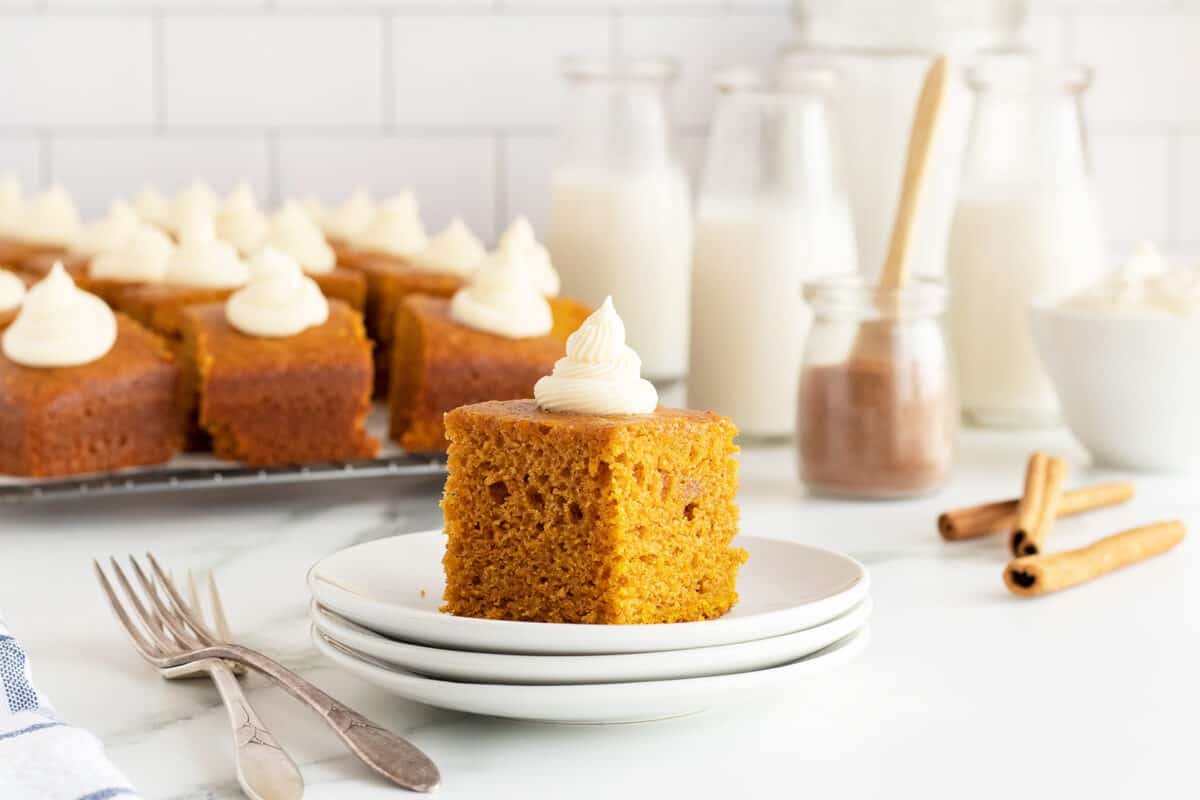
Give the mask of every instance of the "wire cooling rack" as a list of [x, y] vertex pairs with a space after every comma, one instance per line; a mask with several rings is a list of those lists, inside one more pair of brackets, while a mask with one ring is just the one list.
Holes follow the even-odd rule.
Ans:
[[76, 498], [222, 488], [275, 485], [322, 481], [391, 477], [413, 477], [446, 474], [445, 456], [405, 454], [362, 461], [261, 468], [232, 465], [213, 467], [166, 466], [148, 469], [137, 469], [80, 478], [58, 479], [5, 479], [0, 482], [0, 504]]
[[209, 454], [182, 454], [163, 465], [67, 478], [35, 479], [0, 477], [0, 504], [26, 503], [39, 501], [240, 487], [294, 484], [310, 482], [394, 477], [398, 478], [443, 475], [447, 472], [445, 454], [417, 454], [405, 452], [387, 441], [385, 416], [377, 407], [367, 422], [368, 431], [383, 443], [379, 457], [368, 460], [268, 467], [250, 467], [217, 459]]

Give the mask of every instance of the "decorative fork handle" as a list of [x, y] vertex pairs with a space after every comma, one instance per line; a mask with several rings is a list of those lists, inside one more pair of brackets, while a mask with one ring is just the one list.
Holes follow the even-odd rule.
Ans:
[[276, 742], [245, 697], [232, 670], [223, 661], [209, 660], [195, 665], [202, 666], [212, 679], [226, 707], [234, 735], [238, 780], [246, 795], [252, 800], [299, 800], [304, 795], [304, 782], [298, 768], [286, 752]]
[[440, 782], [440, 774], [435, 764], [415, 746], [370, 721], [282, 665], [261, 653], [236, 644], [223, 644], [160, 659], [160, 666], [168, 668], [187, 665], [206, 659], [217, 659], [239, 663], [268, 677], [286, 691], [318, 713], [358, 759], [380, 775], [409, 790], [427, 792], [437, 788]]

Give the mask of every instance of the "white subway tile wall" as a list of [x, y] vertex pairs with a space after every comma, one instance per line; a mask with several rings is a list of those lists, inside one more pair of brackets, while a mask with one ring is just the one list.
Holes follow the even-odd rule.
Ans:
[[436, 136], [391, 135], [366, 133], [332, 137], [323, 135], [283, 134], [279, 140], [278, 167], [281, 195], [285, 197], [315, 192], [329, 199], [340, 199], [358, 187], [366, 187], [378, 198], [411, 187], [421, 203], [422, 215], [432, 234], [458, 215], [484, 238], [493, 236], [497, 219], [497, 145], [490, 133], [460, 134], [450, 132]]
[[[381, 195], [411, 186], [421, 198], [431, 229], [459, 214], [486, 236], [494, 236], [514, 213], [544, 220], [547, 178], [563, 96], [557, 63], [564, 53], [671, 55], [683, 66], [673, 105], [684, 157], [695, 175], [703, 160], [705, 132], [712, 106], [711, 72], [724, 64], [767, 62], [793, 34], [788, 0], [0, 0], [0, 172], [16, 174], [31, 186], [60, 182], [74, 191], [87, 215], [102, 213], [113, 194], [134, 192], [150, 179], [170, 190], [201, 174], [225, 191], [243, 177], [269, 202], [310, 191], [332, 201], [360, 184]], [[1087, 108], [1099, 190], [1116, 255], [1148, 236], [1175, 252], [1200, 256], [1200, 98], [1190, 91], [1191, 77], [1200, 67], [1200, 0], [1037, 0], [1035, 6], [1056, 16], [1039, 24], [1034, 41], [1097, 69]]]

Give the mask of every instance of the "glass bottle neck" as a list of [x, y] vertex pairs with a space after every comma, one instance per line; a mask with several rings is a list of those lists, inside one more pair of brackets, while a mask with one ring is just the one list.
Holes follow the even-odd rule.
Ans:
[[727, 70], [717, 77], [718, 100], [713, 119], [702, 196], [819, 204], [843, 186], [827, 95], [836, 77], [828, 68], [793, 68], [768, 77], [751, 70]]
[[626, 173], [638, 173], [678, 169], [672, 126], [667, 109], [667, 97], [675, 71], [668, 62], [650, 61], [615, 65], [611, 68], [568, 62], [564, 69], [567, 85], [564, 122], [561, 130], [559, 164], [573, 168]]
[[964, 184], [976, 181], [989, 183], [1062, 184], [1087, 180], [1090, 174], [1090, 163], [1082, 107], [1083, 85], [1051, 83], [1015, 88], [1011, 87], [971, 84], [974, 94], [974, 108], [965, 157], [963, 176]]

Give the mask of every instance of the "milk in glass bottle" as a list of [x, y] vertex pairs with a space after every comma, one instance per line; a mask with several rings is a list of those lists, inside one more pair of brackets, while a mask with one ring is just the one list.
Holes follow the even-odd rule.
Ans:
[[691, 347], [687, 405], [732, 417], [744, 440], [786, 439], [794, 434], [796, 394], [802, 353], [811, 315], [800, 296], [803, 283], [816, 277], [855, 271], [855, 242], [849, 200], [830, 120], [828, 97], [836, 77], [826, 66], [791, 63], [770, 76], [748, 69], [727, 70], [717, 77], [718, 98], [697, 211], [692, 294]]
[[1079, 67], [1046, 67], [1024, 58], [996, 56], [972, 65], [966, 76], [975, 101], [959, 195], [950, 233], [946, 266], [951, 288], [948, 319], [965, 417], [975, 424], [1009, 427], [1052, 425], [1059, 416], [1054, 389], [1040, 362], [1029, 329], [1029, 308], [1034, 298], [1061, 299], [1093, 283], [1106, 271], [1106, 243], [1090, 173], [1080, 101], [1089, 81], [1089, 71]]
[[597, 307], [610, 294], [624, 319], [628, 343], [642, 358], [642, 374], [661, 386], [679, 382], [687, 368], [688, 304], [692, 237], [690, 197], [686, 174], [677, 156], [665, 99], [677, 70], [666, 60], [642, 59], [610, 63], [585, 59], [568, 59], [563, 67], [569, 90], [559, 159], [552, 173], [547, 245], [562, 282], [562, 293]]

